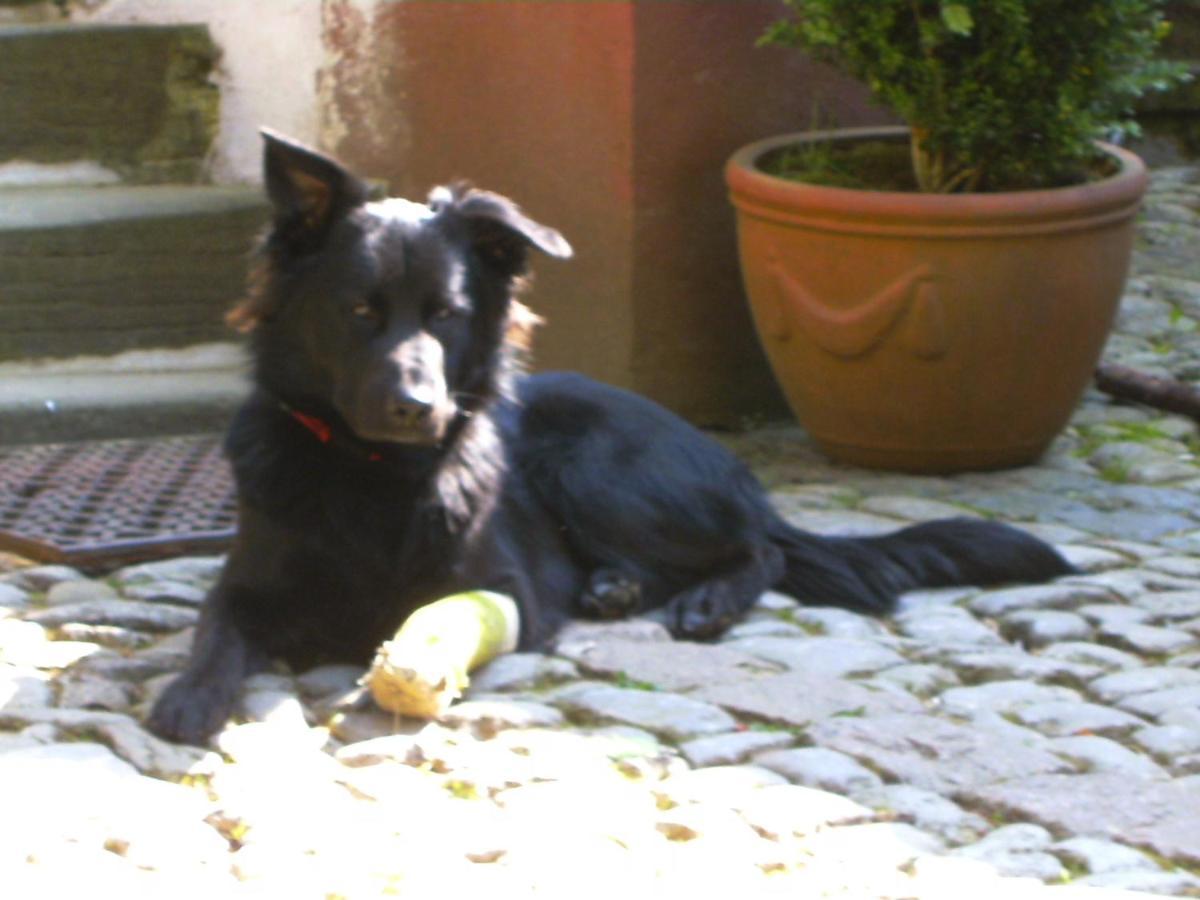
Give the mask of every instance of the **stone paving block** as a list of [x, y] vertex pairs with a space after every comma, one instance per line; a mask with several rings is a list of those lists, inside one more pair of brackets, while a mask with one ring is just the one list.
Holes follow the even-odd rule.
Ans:
[[85, 672], [76, 674], [69, 671], [58, 679], [58, 695], [57, 702], [52, 704], [58, 707], [123, 712], [128, 711], [135, 701], [135, 691], [131, 685], [91, 675]]
[[869, 715], [892, 712], [920, 712], [924, 708], [919, 700], [905, 693], [874, 688], [853, 682], [802, 672], [770, 676], [728, 685], [718, 685], [693, 691], [689, 696], [719, 705], [739, 715], [796, 727], [803, 727], [831, 717]]
[[1116, 703], [1119, 707], [1135, 714], [1162, 721], [1164, 716], [1177, 709], [1200, 709], [1200, 686], [1191, 686], [1134, 695]]
[[927, 644], [935, 648], [943, 648], [957, 645], [1002, 646], [1006, 643], [1000, 635], [966, 611], [955, 606], [917, 609], [897, 615], [895, 621], [897, 629], [902, 635]]
[[850, 718], [833, 718], [817, 723], [808, 730], [809, 737], [816, 745], [833, 749], [853, 757], [891, 779], [949, 796], [966, 787], [1022, 778], [1039, 773], [1066, 772], [1070, 766], [1054, 754], [1015, 738], [1008, 732], [988, 726], [965, 726], [928, 716], [908, 714], [895, 714]]
[[1089, 603], [1101, 602], [1109, 596], [1104, 590], [1066, 582], [1053, 584], [1024, 586], [984, 592], [968, 603], [971, 611], [980, 616], [998, 617], [1020, 610], [1052, 610], [1073, 609]]
[[1086, 620], [1094, 625], [1108, 628], [1119, 629], [1129, 625], [1149, 622], [1152, 614], [1147, 610], [1123, 603], [1092, 603], [1080, 607], [1075, 611]]
[[1146, 871], [1157, 872], [1162, 870], [1155, 861], [1141, 851], [1112, 841], [1088, 837], [1078, 837], [1057, 842], [1051, 848], [1055, 854], [1074, 865], [1081, 866], [1089, 873], [1095, 874], [1118, 871]]
[[1165, 452], [1141, 443], [1116, 441], [1103, 446], [1092, 455], [1089, 461], [1099, 472], [1111, 466], [1118, 466], [1130, 482], [1142, 484], [1161, 484], [1194, 477], [1195, 469], [1192, 464], [1179, 458], [1179, 453]]
[[973, 686], [953, 688], [942, 693], [937, 704], [945, 713], [969, 718], [979, 712], [1009, 713], [1022, 706], [1055, 701], [1080, 701], [1080, 695], [1075, 691], [1066, 687], [1041, 685], [1022, 680], [1007, 680], [990, 682]]
[[720, 638], [720, 642], [725, 643], [736, 641], [745, 638], [772, 637], [781, 637], [802, 638], [811, 633], [795, 623], [778, 618], [775, 614], [756, 612], [751, 612], [745, 621], [736, 624], [728, 629]]
[[781, 749], [795, 744], [796, 738], [792, 733], [782, 730], [751, 731], [737, 732], [693, 739], [680, 745], [680, 750], [688, 761], [694, 766], [732, 765], [744, 762], [757, 753], [770, 749]]
[[1121, 625], [1101, 625], [1097, 631], [1102, 641], [1129, 651], [1146, 655], [1159, 655], [1179, 653], [1200, 647], [1200, 637], [1183, 630], [1140, 624], [1125, 624]]
[[11, 614], [19, 610], [24, 610], [29, 607], [30, 601], [29, 593], [13, 585], [0, 583], [0, 616]]
[[892, 637], [881, 619], [831, 607], [801, 607], [792, 612], [791, 620], [806, 629], [812, 630], [816, 634], [827, 637], [850, 639], [885, 640]]
[[[644, 642], [614, 639], [560, 645], [558, 653], [575, 664], [584, 672], [592, 676], [610, 677], [618, 675], [668, 691], [686, 691], [716, 684], [735, 683], [766, 674], [783, 671], [781, 665], [740, 650], [743, 640], [716, 645], [708, 645], [682, 641], [669, 641], [656, 646], [653, 653], [647, 653]], [[787, 640], [788, 647], [797, 642], [801, 651], [805, 646], [803, 642], [769, 637], [761, 640]]]
[[1102, 645], [1084, 642], [1062, 642], [1048, 646], [1039, 652], [1040, 657], [1093, 666], [1104, 671], [1110, 672], [1143, 667], [1145, 665], [1139, 657], [1133, 654]]
[[119, 594], [112, 586], [101, 581], [80, 578], [61, 582], [51, 585], [45, 592], [45, 605], [52, 607], [71, 606], [82, 603], [116, 600]]
[[1035, 774], [989, 785], [967, 787], [959, 791], [958, 798], [972, 807], [1039, 823], [1052, 830], [1067, 834], [1106, 836], [1134, 846], [1144, 848], [1170, 860], [1193, 866], [1200, 864], [1200, 782], [1188, 785], [1175, 781], [1137, 778], [1121, 773], [1103, 772], [1071, 775]]
[[50, 682], [50, 675], [35, 668], [0, 663], [0, 709], [14, 709], [24, 707], [49, 707], [53, 704], [54, 692]]
[[1148, 590], [1184, 590], [1194, 587], [1194, 583], [1189, 580], [1151, 569], [1135, 567], [1066, 578], [1063, 583], [1091, 586], [1106, 591], [1114, 601], [1128, 600]]
[[[1150, 568], [1149, 561], [1170, 555], [1170, 551], [1158, 545], [1110, 538], [1105, 538], [1093, 542], [1093, 545], [1116, 552], [1135, 564], [1143, 564]], [[1181, 573], [1188, 577], [1186, 573]]]
[[1000, 623], [1001, 631], [1005, 636], [1026, 646], [1036, 648], [1063, 641], [1079, 641], [1088, 639], [1092, 633], [1092, 627], [1083, 617], [1071, 612], [1051, 610], [1022, 610], [1004, 616]]
[[801, 785], [782, 784], [760, 787], [735, 799], [733, 805], [748, 822], [774, 839], [805, 835], [825, 827], [870, 821], [876, 816], [869, 807], [837, 794]]
[[675, 740], [735, 730], [738, 721], [712, 703], [678, 694], [597, 685], [585, 687], [581, 690], [560, 693], [551, 701], [572, 717], [604, 722], [613, 722], [634, 725]]
[[894, 531], [905, 524], [894, 519], [862, 512], [842, 510], [832, 511], [810, 509], [806, 508], [788, 509], [785, 505], [780, 511], [790, 524], [801, 529], [818, 533], [852, 537], [874, 536]]
[[1176, 555], [1161, 555], [1146, 562], [1146, 568], [1185, 578], [1200, 580], [1200, 559], [1194, 556]]
[[505, 698], [488, 700], [468, 700], [454, 704], [438, 720], [453, 728], [470, 728], [475, 734], [487, 738], [505, 729], [541, 728], [557, 726], [564, 723], [564, 717], [558, 709], [541, 703]]
[[923, 831], [937, 835], [952, 844], [971, 843], [988, 831], [991, 825], [982, 817], [964, 810], [952, 801], [934, 792], [906, 784], [892, 784], [860, 792], [856, 795], [859, 801], [867, 804], [883, 813], [898, 816], [915, 825]]
[[1018, 823], [999, 827], [975, 843], [955, 849], [953, 854], [987, 863], [1002, 875], [1016, 877], [1030, 877], [1045, 881], [1059, 880], [1066, 872], [1057, 858], [1047, 852], [1054, 838], [1044, 827], [1027, 823]]
[[759, 637], [733, 641], [723, 645], [731, 650], [779, 665], [792, 672], [810, 672], [817, 675], [835, 678], [859, 675], [868, 675], [904, 663], [905, 659], [900, 654], [876, 642], [856, 639], [828, 637], [789, 638]]
[[555, 658], [536, 653], [512, 653], [502, 655], [471, 674], [470, 692], [526, 690], [550, 684], [559, 683], [580, 677], [578, 668], [568, 660]]
[[1103, 673], [1102, 669], [1094, 666], [1028, 653], [1016, 647], [1004, 647], [995, 649], [973, 650], [955, 649], [931, 655], [937, 660], [954, 668], [963, 680], [969, 682], [1023, 681], [1080, 686]]
[[162, 581], [188, 583], [203, 587], [210, 587], [217, 579], [225, 563], [225, 556], [186, 556], [154, 561], [127, 566], [114, 572], [106, 579], [121, 589], [144, 583]]
[[180, 581], [161, 580], [130, 585], [123, 590], [122, 594], [126, 599], [157, 603], [166, 603], [197, 608], [201, 606], [207, 595], [207, 589], [198, 585]]
[[23, 728], [32, 725], [49, 725], [55, 729], [56, 734], [94, 739], [97, 735], [115, 754], [130, 763], [142, 772], [177, 778], [187, 774], [204, 774], [210, 771], [214, 761], [212, 755], [199, 748], [168, 743], [147, 732], [130, 716], [113, 712], [59, 708], [0, 709], [0, 729]]
[[775, 591], [767, 591], [759, 597], [753, 609], [773, 613], [787, 613], [798, 609], [800, 605], [799, 601], [788, 595]]
[[879, 776], [845, 754], [822, 747], [801, 747], [803, 748], [770, 750], [756, 755], [754, 759], [755, 763], [785, 776], [790, 782], [853, 796], [860, 792], [881, 787], [883, 783]]
[[1150, 620], [1157, 623], [1182, 621], [1200, 616], [1200, 590], [1179, 591], [1148, 592], [1137, 596], [1131, 601], [1134, 606], [1146, 610], [1150, 615]]
[[1074, 882], [1082, 886], [1118, 890], [1122, 892], [1138, 892], [1138, 896], [1150, 894], [1157, 895], [1189, 897], [1200, 893], [1200, 878], [1182, 870], [1173, 871], [1134, 869], [1121, 869], [1086, 876]]
[[863, 683], [870, 684], [884, 684], [897, 686], [919, 697], [929, 697], [961, 684], [959, 677], [953, 669], [946, 666], [931, 664], [909, 664], [894, 667], [884, 670]]
[[908, 591], [899, 596], [894, 614], [896, 618], [940, 608], [954, 607], [961, 601], [974, 596], [980, 591], [976, 588], [953, 587], [949, 588], [937, 588]]
[[1135, 731], [1131, 737], [1137, 746], [1156, 757], [1161, 761], [1169, 763], [1174, 760], [1189, 754], [1200, 753], [1200, 729], [1179, 725], [1168, 725], [1149, 726]]
[[58, 634], [67, 640], [94, 643], [104, 647], [120, 651], [131, 651], [151, 646], [156, 639], [154, 635], [120, 626], [104, 625], [93, 625], [78, 623], [67, 623], [57, 629]]
[[1071, 701], [1052, 701], [1017, 707], [1011, 712], [1018, 722], [1048, 735], [1057, 737], [1085, 733], [1095, 734], [1108, 737], [1122, 737], [1146, 725], [1145, 720], [1113, 708], [1096, 704]]
[[1076, 544], [1067, 544], [1057, 546], [1059, 553], [1079, 571], [1088, 573], [1108, 571], [1126, 565], [1129, 561], [1128, 557], [1114, 549], [1105, 549], [1100, 547]]
[[914, 522], [944, 518], [980, 518], [979, 513], [964, 506], [924, 498], [901, 495], [883, 495], [865, 498], [858, 508], [863, 511], [907, 520]]
[[1102, 701], [1108, 703], [1114, 703], [1135, 695], [1162, 691], [1181, 687], [1200, 686], [1200, 671], [1164, 666], [1153, 666], [1107, 675], [1090, 683], [1088, 691]]
[[199, 616], [198, 611], [179, 606], [118, 599], [96, 600], [53, 606], [47, 609], [34, 611], [27, 616], [28, 620], [51, 628], [70, 623], [113, 625], [138, 630], [156, 632], [173, 632], [195, 624]]
[[1076, 764], [1083, 771], [1120, 773], [1139, 778], [1168, 778], [1168, 773], [1147, 756], [1137, 753], [1114, 741], [1100, 736], [1081, 734], [1055, 738], [1048, 743], [1047, 748]]

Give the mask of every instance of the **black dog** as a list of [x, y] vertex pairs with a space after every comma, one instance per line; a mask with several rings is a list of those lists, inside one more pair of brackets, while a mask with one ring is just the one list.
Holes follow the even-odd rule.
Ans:
[[560, 234], [527, 218], [504, 197], [464, 187], [435, 190], [426, 206], [397, 199], [370, 203], [365, 185], [330, 158], [266, 133], [265, 179], [275, 216], [248, 299], [230, 317], [251, 334], [256, 390], [236, 417], [226, 442], [241, 496], [239, 533], [226, 567], [205, 605], [189, 665], [155, 705], [147, 724], [162, 737], [197, 743], [221, 726], [232, 709], [242, 678], [280, 657], [298, 669], [334, 659], [364, 663], [415, 607], [470, 587], [510, 593], [521, 609], [521, 647], [536, 647], [572, 616], [617, 616], [660, 607], [676, 636], [708, 639], [773, 587], [808, 602], [883, 613], [898, 593], [913, 587], [1043, 580], [1072, 570], [1052, 548], [1013, 528], [976, 520], [942, 520], [867, 539], [822, 537], [798, 531], [772, 510], [755, 478], [722, 447], [646, 399], [570, 374], [522, 375], [519, 365], [534, 317], [513, 298], [531, 248], [565, 259], [572, 251]]

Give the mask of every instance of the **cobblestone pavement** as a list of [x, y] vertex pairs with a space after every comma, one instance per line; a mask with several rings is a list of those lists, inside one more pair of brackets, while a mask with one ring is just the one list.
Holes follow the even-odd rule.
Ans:
[[[143, 707], [181, 663], [199, 602], [220, 560], [189, 558], [130, 568], [93, 581], [58, 567], [15, 569], [0, 577], [0, 883], [9, 898], [55, 897], [96, 887], [126, 897], [443, 897], [471, 890], [551, 897], [626, 894], [889, 898], [1033, 897], [1200, 896], [1200, 434], [1192, 421], [1089, 396], [1047, 458], [1030, 469], [938, 479], [871, 473], [824, 463], [796, 428], [764, 428], [729, 441], [759, 470], [783, 512], [803, 527], [834, 533], [870, 533], [945, 514], [985, 515], [1019, 524], [1057, 544], [1086, 573], [1044, 586], [906, 594], [898, 614], [883, 622], [770, 594], [716, 645], [676, 642], [649, 621], [582, 627], [565, 633], [552, 654], [510, 654], [477, 674], [469, 697], [438, 724], [399, 721], [353, 702], [357, 671], [343, 667], [255, 677], [245, 691], [241, 718], [205, 749], [165, 745], [138, 727]], [[1200, 168], [1157, 171], [1133, 278], [1108, 357], [1143, 368], [1200, 380]]]

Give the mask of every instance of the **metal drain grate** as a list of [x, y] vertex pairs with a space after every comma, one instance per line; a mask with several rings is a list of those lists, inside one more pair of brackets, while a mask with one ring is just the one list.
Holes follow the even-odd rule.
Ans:
[[232, 543], [236, 506], [231, 472], [221, 453], [220, 437], [208, 435], [146, 440], [99, 441], [64, 444], [0, 447], [0, 548], [42, 562], [62, 563], [92, 569], [184, 553], [218, 552]]

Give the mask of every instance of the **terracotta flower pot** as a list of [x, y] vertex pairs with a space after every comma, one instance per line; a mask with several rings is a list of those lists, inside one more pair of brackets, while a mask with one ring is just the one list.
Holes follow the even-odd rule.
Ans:
[[1078, 187], [993, 194], [937, 195], [818, 187], [770, 176], [755, 165], [769, 152], [807, 141], [898, 137], [906, 132], [892, 128], [794, 134], [757, 142], [738, 151], [727, 164], [726, 177], [737, 213], [743, 276], [759, 335], [774, 371], [798, 419], [828, 456], [865, 466], [931, 472], [1009, 467], [1034, 461], [1064, 426], [1093, 373], [1121, 296], [1131, 255], [1134, 220], [1147, 180], [1144, 164], [1130, 152], [1102, 144], [1120, 166], [1114, 176]]

